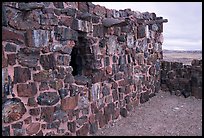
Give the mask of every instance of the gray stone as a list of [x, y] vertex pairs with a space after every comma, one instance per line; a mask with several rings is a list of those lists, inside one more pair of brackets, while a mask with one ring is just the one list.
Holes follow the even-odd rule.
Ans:
[[104, 96], [106, 96], [110, 94], [110, 88], [106, 85], [105, 85], [102, 90], [103, 97]]
[[107, 43], [107, 53], [108, 55], [112, 55], [116, 53], [117, 43], [116, 39], [117, 41], [117, 37], [115, 36], [113, 36], [111, 35], [108, 40]]
[[79, 109], [81, 109], [89, 107], [89, 101], [87, 96], [80, 96], [78, 105]]
[[67, 14], [65, 15], [70, 16], [74, 17], [77, 11], [76, 9], [72, 8], [64, 8], [66, 9], [62, 9], [61, 12], [63, 14]]
[[98, 129], [98, 126], [97, 122], [93, 122], [95, 123], [90, 123], [90, 134], [95, 134], [96, 133]]
[[99, 97], [101, 87], [100, 83], [96, 83], [92, 85], [91, 92], [91, 97], [93, 101], [97, 100], [101, 97]]
[[146, 35], [146, 31], [144, 30], [146, 30], [144, 25], [140, 25], [138, 28], [137, 33], [137, 38], [139, 39], [140, 38], [144, 38]]
[[76, 19], [74, 19], [72, 23], [72, 24], [71, 28], [78, 31], [87, 32], [88, 33], [89, 32], [93, 32], [93, 27], [91, 23], [87, 21], [80, 20]]
[[11, 43], [7, 43], [5, 47], [5, 51], [8, 52], [16, 52], [16, 45], [15, 45]]
[[21, 65], [29, 67], [36, 67], [38, 63], [38, 61], [40, 57], [40, 50], [35, 48], [21, 48], [18, 54], [18, 61]]
[[6, 13], [6, 9], [4, 5], [2, 5], [2, 24], [3, 26], [7, 26], [8, 25], [8, 21]]
[[36, 48], [48, 46], [50, 39], [51, 31], [45, 30], [27, 30], [26, 34], [27, 38], [27, 43], [29, 47], [38, 47]]
[[62, 99], [68, 95], [68, 89], [62, 89], [64, 88], [58, 90], [61, 100]]
[[78, 34], [75, 30], [65, 27], [55, 27], [54, 31], [55, 30], [54, 34], [55, 36], [55, 38], [56, 40], [61, 41], [73, 40], [77, 41], [78, 39]]
[[44, 4], [35, 2], [31, 2], [27, 3], [23, 2], [20, 2], [18, 5], [19, 10], [26, 11], [28, 11], [36, 9], [43, 9], [44, 8]]
[[58, 120], [63, 123], [68, 121], [68, 118], [67, 113], [61, 110], [58, 110], [54, 112], [53, 116], [53, 120]]
[[3, 127], [2, 130], [2, 136], [10, 136], [10, 126], [5, 126], [7, 127]]
[[125, 108], [121, 108], [120, 111], [120, 115], [123, 117], [127, 117], [128, 113], [127, 115], [127, 109]]
[[133, 48], [134, 46], [134, 36], [132, 34], [128, 34], [127, 37], [127, 44], [128, 48]]
[[45, 93], [40, 93], [40, 94], [37, 98], [38, 104], [41, 105], [46, 105], [51, 106], [56, 104], [59, 100], [60, 99], [58, 94], [56, 93], [58, 92], [43, 92]]
[[143, 93], [141, 93], [140, 100], [140, 102], [141, 104], [147, 102], [149, 99], [149, 94], [146, 92]]

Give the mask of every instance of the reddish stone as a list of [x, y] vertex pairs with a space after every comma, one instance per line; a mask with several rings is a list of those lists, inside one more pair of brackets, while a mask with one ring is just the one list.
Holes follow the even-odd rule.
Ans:
[[33, 12], [27, 12], [27, 14], [23, 14], [25, 15], [23, 17], [21, 13], [19, 13], [15, 14], [15, 17], [11, 17], [11, 19], [9, 21], [9, 25], [18, 30], [36, 29], [39, 29], [40, 27], [39, 21], [37, 20], [41, 17], [40, 16], [39, 12], [35, 11], [31, 11]]
[[77, 132], [76, 130], [76, 135], [79, 136], [87, 136], [87, 135], [89, 131], [89, 124], [84, 124]]
[[104, 26], [101, 24], [97, 24], [99, 25], [93, 25], [93, 36], [96, 37], [100, 37], [100, 38], [104, 37]]
[[128, 86], [125, 87], [125, 92], [123, 93], [127, 94], [131, 92], [131, 88], [129, 84]]
[[26, 129], [27, 134], [30, 135], [36, 134], [39, 130], [40, 128], [40, 123], [36, 122], [38, 123], [32, 123], [29, 125], [28, 126]]
[[89, 117], [89, 121], [90, 123], [94, 123], [95, 121], [95, 115], [93, 114], [92, 113]]
[[105, 17], [106, 15], [106, 8], [104, 6], [96, 5], [93, 12], [97, 15], [100, 16]]
[[60, 19], [59, 24], [61, 24], [68, 27], [71, 27], [73, 19], [73, 17], [69, 16], [62, 16]]
[[15, 67], [14, 68], [14, 83], [25, 83], [26, 81], [31, 79], [31, 73], [29, 69], [27, 68], [23, 68], [19, 66]]
[[87, 2], [78, 2], [78, 9], [82, 12], [88, 12], [88, 7]]
[[113, 113], [113, 120], [118, 119], [118, 118], [120, 114], [120, 109], [119, 108], [115, 108], [114, 112]]
[[117, 90], [112, 90], [113, 102], [114, 100], [114, 102], [118, 100], [118, 94]]
[[41, 118], [46, 122], [52, 122], [53, 121], [54, 107], [53, 106], [51, 107], [41, 107], [41, 114], [40, 118]]
[[40, 114], [40, 108], [33, 108], [29, 110], [29, 114], [33, 116], [36, 116]]
[[35, 83], [33, 82], [29, 82], [29, 84], [17, 84], [17, 93], [19, 97], [31, 97], [35, 95], [36, 93], [37, 95], [37, 88]]
[[106, 66], [106, 70], [107, 74], [112, 74], [112, 69], [109, 65], [107, 68]]
[[41, 130], [34, 136], [43, 136], [43, 131]]
[[99, 115], [98, 122], [99, 120], [99, 127], [102, 128], [105, 126], [106, 122], [105, 115], [104, 116], [101, 112]]
[[20, 99], [16, 98], [11, 98], [13, 99], [7, 99], [6, 102], [3, 103], [2, 108], [2, 121], [5, 123], [10, 123], [21, 119], [24, 114], [26, 113], [26, 109], [24, 105], [24, 103], [22, 103]]
[[50, 75], [49, 71], [44, 70], [38, 73], [34, 74], [33, 75], [33, 80], [39, 82], [44, 82], [49, 81], [51, 77], [50, 76]]
[[45, 70], [54, 69], [56, 68], [56, 63], [55, 58], [53, 54], [48, 54], [50, 55], [41, 55], [40, 59], [40, 63]]
[[126, 80], [119, 80], [118, 82], [118, 86], [126, 86], [126, 84], [128, 84]]
[[113, 16], [113, 11], [109, 9], [106, 9], [106, 14], [107, 18], [112, 18]]
[[8, 65], [8, 60], [5, 56], [5, 53], [2, 46], [2, 68], [9, 66]]
[[31, 116], [27, 117], [25, 120], [24, 118], [24, 123], [27, 124], [31, 124], [32, 120]]
[[8, 64], [12, 66], [16, 64], [16, 54], [9, 54], [7, 55], [8, 59]]
[[202, 99], [202, 86], [200, 87], [192, 87], [192, 94], [195, 98], [200, 99]]
[[71, 97], [67, 97], [61, 100], [61, 104], [62, 110], [66, 111], [72, 109], [73, 109], [77, 106], [78, 102], [78, 95]]
[[53, 2], [54, 6], [57, 8], [63, 9], [64, 7], [63, 2]]
[[23, 44], [25, 41], [24, 34], [16, 31], [13, 31], [7, 28], [3, 27], [2, 30], [2, 35], [3, 33], [2, 37], [2, 41], [6, 41], [10, 40], [17, 43]]
[[99, 110], [95, 102], [94, 101], [91, 105], [91, 111], [94, 115], [95, 114], [99, 112]]

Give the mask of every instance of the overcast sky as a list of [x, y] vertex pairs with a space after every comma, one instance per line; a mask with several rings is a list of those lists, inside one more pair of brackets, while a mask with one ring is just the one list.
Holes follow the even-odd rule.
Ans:
[[168, 19], [168, 23], [164, 23], [164, 30], [163, 34], [164, 36], [163, 49], [178, 50], [202, 50], [202, 2], [93, 2], [93, 4], [98, 4], [105, 7], [110, 9], [123, 10], [127, 8], [129, 8], [134, 11], [147, 12], [152, 12], [156, 13], [157, 17], [161, 16], [165, 19]]

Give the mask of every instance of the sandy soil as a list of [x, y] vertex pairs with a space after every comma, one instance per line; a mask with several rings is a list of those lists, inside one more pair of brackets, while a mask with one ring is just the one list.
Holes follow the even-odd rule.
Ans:
[[152, 97], [149, 101], [134, 108], [126, 118], [122, 118], [112, 123], [107, 125], [103, 128], [97, 131], [97, 133], [93, 136], [202, 136], [202, 99], [196, 99], [195, 97], [191, 97], [185, 98], [182, 96], [179, 97], [175, 95], [171, 95], [167, 92], [160, 91], [156, 96]]

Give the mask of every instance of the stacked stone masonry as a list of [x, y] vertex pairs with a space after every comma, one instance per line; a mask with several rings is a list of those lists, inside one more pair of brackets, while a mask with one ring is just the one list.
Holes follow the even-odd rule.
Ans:
[[161, 64], [161, 89], [164, 90], [170, 91], [171, 94], [179, 96], [183, 95], [186, 98], [190, 96], [193, 96], [198, 99], [202, 99], [202, 59], [200, 60], [194, 59], [193, 61], [192, 59], [191, 65], [184, 65], [183, 63], [175, 62], [162, 61]]
[[4, 2], [2, 6], [2, 127], [2, 135], [22, 136], [31, 135], [41, 136], [60, 135], [77, 136], [94, 134], [97, 130], [103, 127], [107, 124], [122, 117], [126, 117], [133, 108], [139, 104], [147, 101], [159, 91], [160, 87], [160, 60], [162, 59], [163, 25], [168, 20], [161, 17], [156, 17], [156, 14], [147, 12], [144, 13], [132, 11], [128, 9], [117, 11], [87, 2]]

